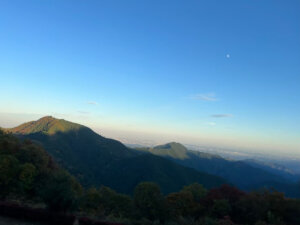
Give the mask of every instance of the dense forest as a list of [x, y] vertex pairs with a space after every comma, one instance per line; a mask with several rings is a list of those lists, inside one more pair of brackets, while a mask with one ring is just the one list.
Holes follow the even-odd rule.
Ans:
[[53, 212], [73, 213], [78, 216], [106, 221], [114, 221], [124, 224], [141, 224], [196, 225], [225, 225], [229, 224], [262, 225], [272, 224], [277, 225], [289, 224], [293, 225], [300, 224], [300, 200], [287, 198], [280, 192], [264, 190], [253, 192], [244, 192], [232, 186], [225, 185], [207, 190], [201, 184], [195, 183], [185, 186], [179, 191], [163, 195], [158, 185], [152, 182], [143, 182], [137, 185], [132, 195], [120, 194], [110, 188], [106, 187], [84, 189], [76, 179], [58, 165], [54, 161], [42, 147], [29, 140], [20, 140], [14, 136], [0, 131], [0, 194], [1, 202], [19, 202], [20, 204], [43, 208]]
[[10, 129], [5, 130], [10, 132], [22, 140], [28, 139], [42, 146], [53, 158], [59, 165], [71, 174], [86, 188], [93, 186], [98, 187], [102, 185], [107, 186], [120, 193], [133, 195], [134, 187], [144, 180], [157, 183], [160, 187], [163, 194], [167, 194], [179, 191], [182, 187], [192, 183], [201, 183], [205, 188], [209, 189], [220, 186], [223, 184], [231, 184], [243, 191], [248, 191], [261, 189], [262, 187], [270, 189], [274, 188], [279, 191], [285, 193], [286, 197], [300, 198], [300, 185], [298, 176], [283, 170], [276, 170], [273, 166], [261, 167], [248, 162], [231, 160], [223, 158], [217, 155], [196, 151], [191, 151], [181, 144], [175, 142], [150, 148], [143, 148], [133, 149], [127, 147], [119, 141], [102, 136], [85, 126], [62, 119], [58, 119], [50, 116], [46, 116], [38, 120], [25, 123]]
[[133, 194], [134, 188], [137, 184], [146, 180], [158, 183], [164, 195], [179, 190], [184, 186], [195, 182], [200, 183], [207, 188], [217, 187], [228, 182], [221, 177], [183, 166], [164, 158], [150, 154], [141, 154], [134, 150], [127, 147], [117, 140], [106, 138], [96, 133], [91, 129], [85, 126], [61, 119], [57, 119], [50, 116], [46, 116], [36, 121], [32, 121], [11, 129], [7, 129], [19, 138], [23, 140], [29, 139], [41, 145], [53, 158], [56, 162], [74, 176], [85, 187], [89, 187], [94, 186], [98, 187], [102, 185], [110, 187], [118, 192], [126, 194]]
[[184, 166], [195, 169], [195, 170], [221, 177], [240, 189], [246, 191], [256, 190], [262, 187], [271, 189], [274, 188], [279, 191], [284, 192], [287, 197], [300, 198], [300, 189], [299, 176], [289, 171], [284, 170], [284, 168], [280, 170], [276, 169], [274, 164], [272, 164], [265, 166], [254, 160], [237, 160], [227, 159], [220, 156], [209, 153], [189, 150], [180, 143], [173, 142], [162, 145], [156, 146], [152, 148], [136, 148], [137, 151], [141, 153], [148, 153], [165, 158]]

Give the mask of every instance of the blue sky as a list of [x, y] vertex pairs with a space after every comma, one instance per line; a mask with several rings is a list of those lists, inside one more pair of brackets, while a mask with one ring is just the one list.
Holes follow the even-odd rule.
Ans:
[[0, 4], [0, 114], [0, 126], [8, 126], [7, 115], [18, 118], [15, 122], [26, 121], [28, 115], [51, 115], [83, 123], [98, 129], [107, 128], [164, 135], [188, 137], [194, 141], [266, 151], [287, 151], [300, 154], [300, 13], [300, 4], [299, 0], [279, 1], [275, 0], [221, 1], [83, 1], [53, 0], [49, 1], [29, 0], [25, 1], [3, 0]]

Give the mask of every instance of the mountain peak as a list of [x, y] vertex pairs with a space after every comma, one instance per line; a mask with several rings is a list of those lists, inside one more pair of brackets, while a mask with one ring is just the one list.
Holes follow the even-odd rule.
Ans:
[[59, 120], [51, 116], [45, 116], [39, 119], [39, 120], [44, 121], [55, 120]]
[[181, 143], [175, 142], [169, 142], [171, 143], [167, 143], [163, 145], [159, 145], [154, 147], [154, 149], [171, 149], [175, 150], [176, 148], [176, 150], [187, 151], [187, 148], [183, 145]]
[[27, 123], [21, 124], [20, 126], [13, 128], [7, 130], [11, 131], [12, 133], [21, 134], [29, 134], [42, 132], [42, 133], [51, 135], [56, 133], [59, 132], [65, 132], [74, 130], [78, 130], [84, 126], [78, 124], [67, 121], [62, 119], [58, 119], [51, 116], [45, 116], [36, 121], [32, 121]]
[[187, 154], [187, 148], [181, 144], [176, 142], [171, 142], [166, 144], [153, 147], [150, 151], [151, 152], [158, 155], [163, 155], [171, 157], [171, 158], [184, 159], [189, 157]]

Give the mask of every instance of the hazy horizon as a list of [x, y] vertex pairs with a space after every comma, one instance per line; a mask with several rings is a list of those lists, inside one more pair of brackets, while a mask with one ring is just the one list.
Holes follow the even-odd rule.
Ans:
[[0, 127], [7, 128], [12, 128], [24, 123], [31, 121], [35, 121], [46, 116], [52, 116], [58, 119], [62, 119], [81, 124], [90, 128], [102, 136], [118, 140], [125, 144], [151, 147], [172, 142], [178, 142], [186, 146], [188, 149], [217, 154], [233, 159], [245, 159], [249, 158], [266, 159], [300, 159], [300, 154], [297, 152], [290, 152], [287, 155], [286, 152], [274, 151], [274, 149], [253, 148], [250, 146], [239, 145], [239, 143], [230, 144], [224, 140], [220, 144], [211, 139], [192, 137], [174, 133], [173, 134], [167, 133], [155, 133], [143, 131], [143, 132], [125, 129], [123, 130], [118, 127], [116, 129], [109, 126], [98, 124], [98, 126], [93, 123], [93, 120], [87, 120], [87, 118], [77, 117], [73, 115], [64, 115], [54, 114], [50, 115], [28, 114], [20, 114], [0, 113]]
[[153, 1], [149, 2], [131, 1], [112, 2], [108, 1], [89, 1], [89, 5], [79, 1], [2, 1], [0, 9], [0, 51], [0, 76], [1, 80], [0, 99], [0, 127], [15, 126], [31, 120], [36, 120], [43, 116], [50, 115], [86, 125], [100, 133], [104, 132], [114, 137], [162, 142], [171, 140], [191, 144], [200, 144], [268, 154], [285, 154], [300, 155], [300, 28], [300, 1], [259, 1], [209, 1], [201, 2]]

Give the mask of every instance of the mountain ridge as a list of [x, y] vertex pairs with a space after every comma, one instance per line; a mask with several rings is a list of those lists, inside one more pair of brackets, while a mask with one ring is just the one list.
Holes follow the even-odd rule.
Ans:
[[[290, 196], [300, 196], [300, 194], [295, 183], [295, 180], [287, 179], [290, 176], [284, 176], [271, 168], [254, 166], [243, 161], [236, 161], [228, 160], [217, 155], [189, 150], [182, 145], [181, 144], [173, 142], [153, 147], [140, 148], [136, 148], [136, 150], [142, 153], [148, 153], [167, 158], [179, 164], [204, 172], [216, 175], [222, 177], [241, 189], [249, 191], [250, 190], [258, 189], [264, 187], [270, 187], [274, 183], [274, 187]], [[173, 145], [184, 147], [179, 155], [177, 148], [171, 149]]]
[[25, 123], [13, 128], [10, 128], [6, 129], [6, 130], [16, 134], [30, 134], [35, 133], [42, 132], [49, 135], [54, 134], [57, 132], [65, 132], [70, 130], [74, 130], [83, 129], [81, 128], [90, 129], [80, 124], [79, 124], [67, 121], [63, 119], [57, 119], [51, 116], [45, 116], [36, 121], [32, 121]]
[[[81, 181], [85, 186], [97, 186], [104, 185], [125, 193], [132, 192], [131, 188], [135, 187], [140, 181], [153, 181], [162, 186], [162, 191], [165, 193], [176, 191], [185, 185], [196, 182], [200, 182], [206, 187], [211, 188], [228, 182], [224, 179], [217, 176], [198, 171], [178, 164], [167, 159], [149, 154], [145, 156], [137, 153], [136, 151], [128, 148], [120, 142], [115, 140], [106, 138], [96, 133], [89, 128], [72, 122], [47, 116], [36, 121], [32, 121], [7, 130], [11, 132], [21, 139], [30, 139], [42, 145], [49, 154], [62, 166]], [[173, 169], [178, 175], [172, 173]]]

